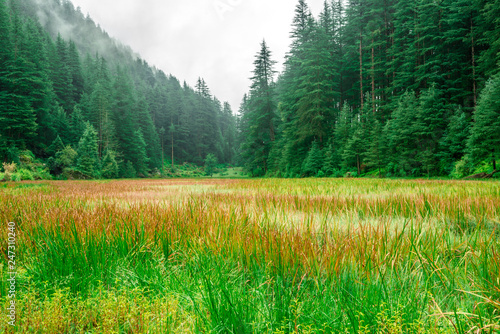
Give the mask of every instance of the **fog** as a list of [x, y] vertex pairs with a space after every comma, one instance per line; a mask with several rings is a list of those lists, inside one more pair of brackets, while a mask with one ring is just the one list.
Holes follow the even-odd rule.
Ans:
[[[186, 81], [189, 85], [194, 86], [198, 77], [204, 78], [214, 95], [223, 101], [228, 101], [236, 112], [243, 96], [248, 90], [254, 57], [259, 50], [261, 41], [265, 38], [268, 45], [273, 53], [274, 59], [278, 61], [277, 70], [281, 70], [284, 57], [290, 45], [289, 35], [297, 1], [281, 0], [266, 1], [262, 0], [122, 0], [72, 0], [75, 6], [80, 8], [84, 14], [90, 14], [94, 21], [113, 37], [128, 45], [151, 65]], [[309, 0], [308, 4], [316, 18], [323, 7], [323, 0]]]

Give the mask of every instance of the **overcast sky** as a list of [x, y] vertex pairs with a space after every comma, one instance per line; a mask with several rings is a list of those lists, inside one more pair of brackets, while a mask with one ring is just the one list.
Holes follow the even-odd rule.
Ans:
[[[84, 14], [89, 13], [93, 20], [112, 36], [129, 46], [151, 65], [177, 77], [181, 82], [186, 81], [190, 86], [194, 86], [198, 77], [204, 78], [214, 95], [222, 101], [227, 101], [232, 105], [233, 111], [237, 111], [243, 96], [248, 90], [254, 58], [260, 47], [261, 40], [265, 38], [275, 60], [279, 62], [277, 70], [281, 71], [283, 59], [290, 45], [289, 35], [296, 5], [298, 0], [116, 0], [72, 0], [75, 6], [80, 8]], [[324, 0], [308, 0], [313, 15], [317, 17], [323, 6]]]

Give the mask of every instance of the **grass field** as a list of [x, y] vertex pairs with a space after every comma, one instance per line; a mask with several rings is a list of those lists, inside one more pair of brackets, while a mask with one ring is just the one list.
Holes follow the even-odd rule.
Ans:
[[[37, 182], [0, 184], [0, 235], [1, 239], [0, 286], [2, 309], [0, 333], [17, 333], [495, 333], [500, 331], [500, 182], [486, 182], [358, 179], [248, 180], [183, 180], [177, 179], [98, 182]], [[16, 224], [16, 328], [8, 324], [8, 221]]]

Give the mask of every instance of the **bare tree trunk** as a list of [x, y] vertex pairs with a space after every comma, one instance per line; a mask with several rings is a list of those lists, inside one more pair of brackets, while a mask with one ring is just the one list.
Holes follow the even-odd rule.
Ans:
[[360, 157], [358, 153], [357, 158], [357, 164], [358, 176], [362, 175], [361, 174], [361, 170]]
[[174, 135], [173, 131], [171, 131], [172, 147], [171, 146], [172, 152], [172, 169], [174, 169]]
[[375, 73], [374, 54], [374, 49], [373, 45], [374, 41], [372, 36], [371, 60], [372, 63], [371, 66], [372, 75], [371, 73], [372, 79], [372, 101], [373, 113], [375, 116], [376, 111], [375, 96]]
[[476, 79], [475, 60], [475, 49], [473, 29], [473, 18], [471, 13], [471, 43], [472, 59], [473, 79], [473, 93], [474, 107], [478, 106], [477, 105], [477, 92]]
[[362, 34], [360, 31], [360, 38], [359, 51], [360, 69], [360, 98], [361, 108], [362, 110], [364, 106], [363, 87], [363, 70], [362, 65], [363, 67], [362, 50]]

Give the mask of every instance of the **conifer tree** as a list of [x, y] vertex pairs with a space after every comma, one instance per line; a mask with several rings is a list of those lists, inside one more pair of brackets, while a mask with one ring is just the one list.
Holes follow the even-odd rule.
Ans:
[[415, 138], [415, 129], [413, 126], [416, 122], [416, 111], [418, 107], [418, 100], [413, 92], [406, 92], [399, 100], [398, 106], [385, 126], [387, 135], [388, 145], [388, 150], [391, 165], [390, 170], [400, 176], [406, 176], [415, 172], [418, 167], [416, 157], [418, 153], [417, 144]]
[[310, 150], [308, 153], [307, 158], [304, 160], [303, 173], [306, 176], [316, 176], [322, 168], [324, 164], [324, 159], [322, 150], [318, 142], [314, 141]]
[[118, 177], [119, 169], [118, 162], [117, 164], [116, 157], [116, 153], [109, 149], [107, 149], [102, 160], [102, 169], [101, 173], [102, 177], [109, 179], [113, 179]]
[[207, 155], [205, 159], [205, 173], [208, 177], [209, 175], [211, 178], [214, 173], [217, 162], [217, 159], [215, 155], [211, 153]]
[[251, 91], [247, 104], [248, 111], [243, 116], [248, 127], [247, 130], [246, 139], [242, 148], [242, 156], [245, 160], [246, 169], [250, 171], [259, 168], [267, 173], [269, 155], [272, 145], [276, 138], [276, 107], [274, 99], [274, 90], [273, 77], [275, 73], [274, 68], [275, 63], [271, 58], [271, 53], [264, 40], [261, 45], [261, 49], [254, 62], [255, 68], [253, 73]]
[[87, 123], [85, 131], [79, 143], [78, 147], [78, 151], [77, 169], [83, 174], [91, 178], [95, 178], [99, 176], [99, 168], [98, 145], [98, 140], [96, 131], [90, 123]]
[[149, 160], [147, 156], [146, 149], [146, 145], [141, 129], [137, 129], [133, 134], [132, 146], [130, 148], [129, 158], [130, 158], [136, 172], [140, 176], [147, 176], [149, 171], [148, 164]]
[[444, 169], [448, 175], [451, 171], [455, 162], [460, 161], [466, 153], [467, 141], [470, 135], [470, 122], [469, 118], [462, 108], [458, 107], [451, 117], [445, 133], [440, 143], [440, 159], [445, 164]]
[[493, 170], [496, 171], [498, 167], [497, 162], [500, 158], [500, 98], [500, 73], [489, 80], [481, 94], [478, 104], [474, 114], [474, 123], [471, 130], [471, 135], [469, 139], [467, 148], [468, 154], [474, 164], [484, 161], [491, 163]]

